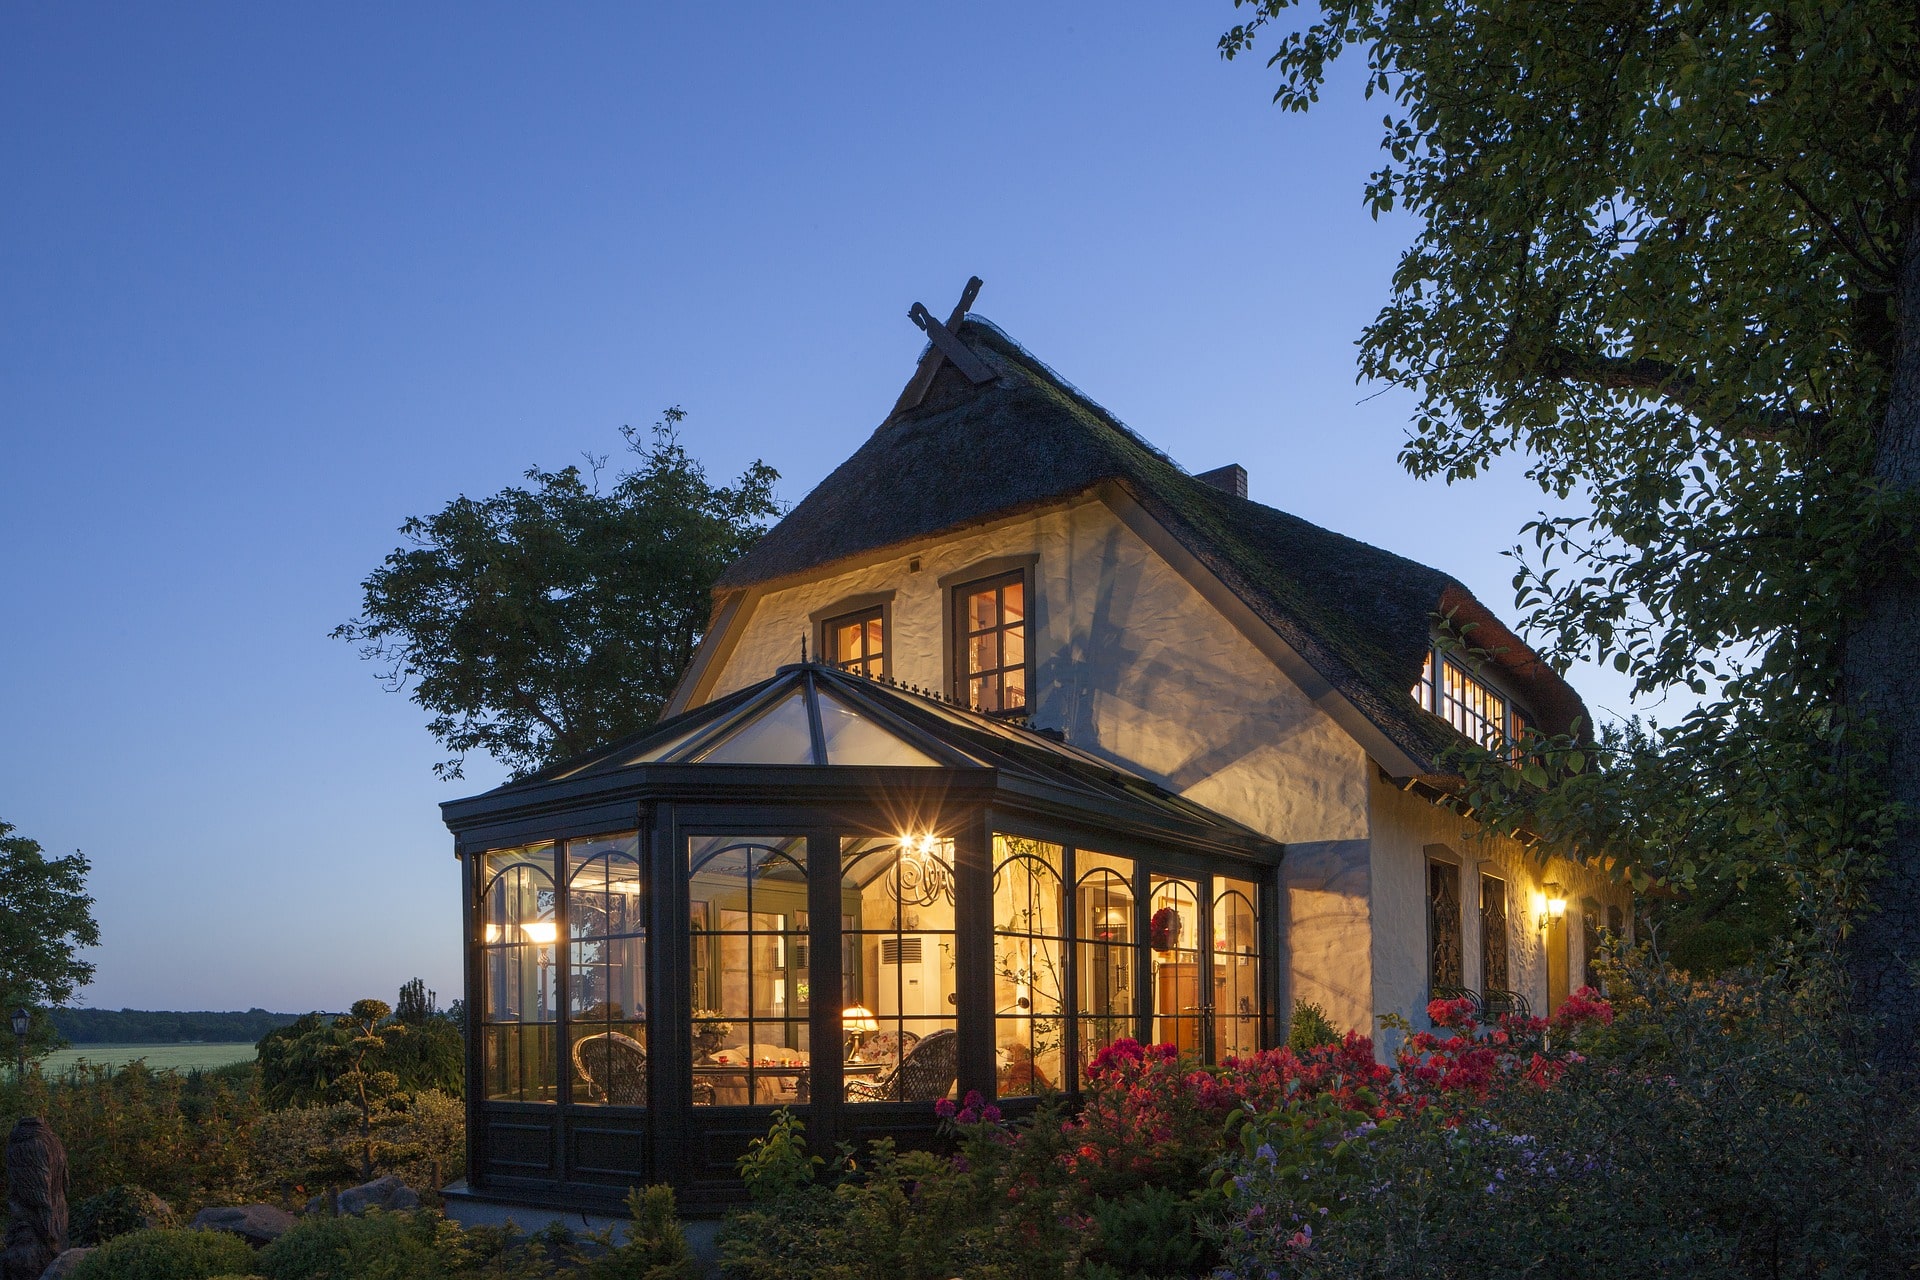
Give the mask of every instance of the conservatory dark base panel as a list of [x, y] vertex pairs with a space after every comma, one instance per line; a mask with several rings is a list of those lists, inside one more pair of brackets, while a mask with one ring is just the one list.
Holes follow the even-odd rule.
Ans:
[[1200, 1062], [1253, 1051], [1272, 1043], [1279, 846], [1134, 774], [1044, 735], [825, 667], [801, 665], [589, 757], [444, 808], [463, 866], [468, 1035], [468, 1185], [449, 1194], [475, 1203], [618, 1215], [629, 1187], [667, 1182], [690, 1214], [713, 1214], [744, 1198], [738, 1162], [783, 1107], [804, 1122], [813, 1153], [889, 1137], [903, 1150], [942, 1145], [936, 1102], [978, 1092], [1017, 1116], [1043, 1095], [1076, 1095], [1088, 1061], [1116, 1038], [1166, 1041]]

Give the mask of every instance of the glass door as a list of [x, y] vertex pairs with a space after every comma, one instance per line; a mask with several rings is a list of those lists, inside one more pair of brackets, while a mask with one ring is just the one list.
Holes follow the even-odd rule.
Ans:
[[1153, 1043], [1171, 1043], [1184, 1055], [1205, 1057], [1211, 1003], [1203, 969], [1202, 947], [1206, 920], [1198, 880], [1150, 872], [1148, 879], [1147, 928], [1148, 956], [1148, 993], [1150, 1000], [1150, 1035]]

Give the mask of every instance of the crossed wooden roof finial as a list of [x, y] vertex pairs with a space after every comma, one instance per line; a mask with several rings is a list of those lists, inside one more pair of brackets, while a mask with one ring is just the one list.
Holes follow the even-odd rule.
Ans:
[[982, 279], [975, 276], [969, 278], [958, 303], [944, 325], [935, 318], [922, 303], [914, 302], [908, 317], [927, 334], [931, 345], [895, 407], [895, 413], [915, 407], [921, 403], [944, 362], [950, 362], [975, 386], [994, 379], [995, 373], [959, 339], [956, 332], [982, 286]]

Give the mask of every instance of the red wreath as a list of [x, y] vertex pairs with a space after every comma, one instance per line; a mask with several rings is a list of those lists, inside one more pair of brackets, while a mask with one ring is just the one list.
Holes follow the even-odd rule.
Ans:
[[1169, 906], [1154, 912], [1149, 923], [1149, 942], [1152, 949], [1158, 951], [1168, 951], [1178, 946], [1182, 930], [1182, 920], [1176, 908]]

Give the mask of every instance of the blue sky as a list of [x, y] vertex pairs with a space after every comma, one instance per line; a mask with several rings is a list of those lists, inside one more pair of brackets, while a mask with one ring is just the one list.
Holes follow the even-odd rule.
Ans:
[[[105, 940], [86, 1004], [157, 1008], [336, 1008], [420, 974], [445, 997], [458, 993], [458, 872], [435, 806], [504, 776], [477, 759], [463, 784], [437, 782], [423, 714], [329, 637], [406, 517], [620, 444], [617, 429], [683, 403], [688, 447], [720, 474], [765, 457], [793, 501], [866, 438], [909, 375], [922, 339], [904, 314], [916, 298], [943, 316], [970, 272], [987, 281], [976, 309], [1194, 471], [1241, 461], [1257, 499], [1449, 570], [1511, 616], [1507, 547], [1542, 498], [1512, 473], [1453, 488], [1410, 480], [1395, 465], [1408, 401], [1354, 384], [1354, 338], [1381, 302], [1409, 224], [1368, 218], [1359, 187], [1376, 160], [1380, 110], [1350, 86], [1308, 117], [1280, 113], [1258, 62], [1221, 63], [1213, 48], [1232, 6], [971, 4], [964, 6], [7, 6], [0, 16], [0, 694], [0, 816], [56, 851], [87, 851]], [[1626, 709], [1617, 684], [1577, 677], [1598, 706]]]

